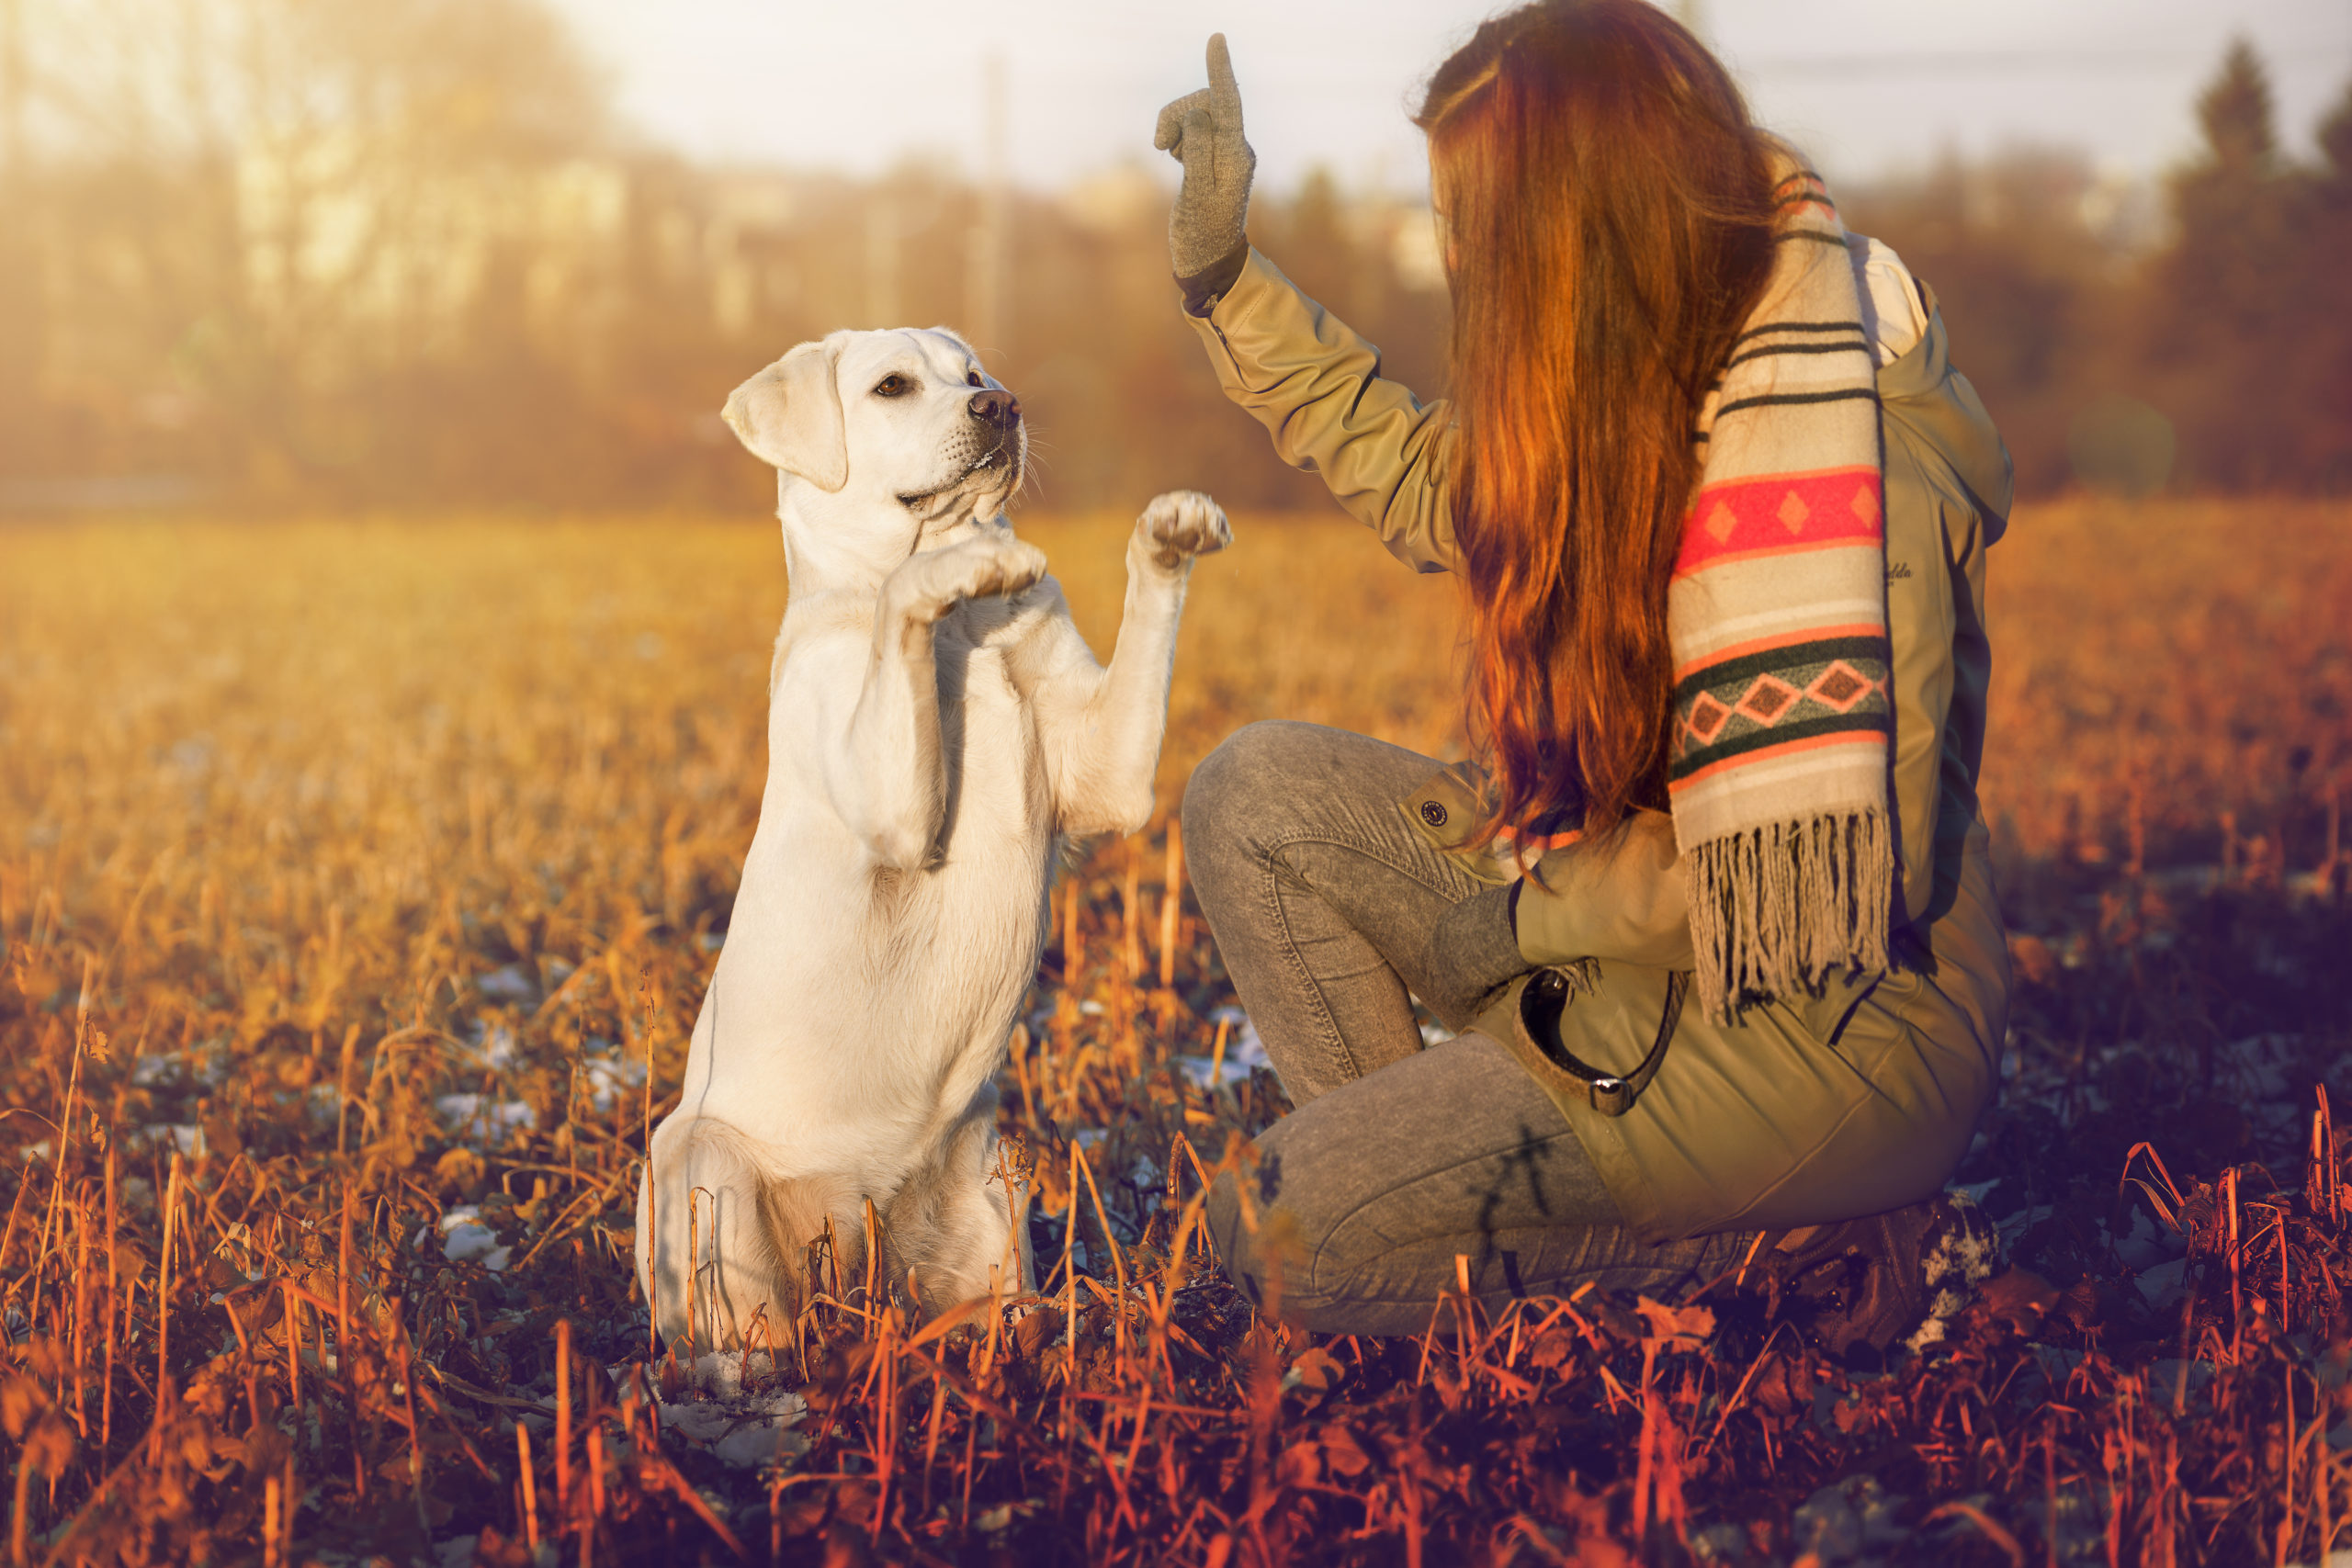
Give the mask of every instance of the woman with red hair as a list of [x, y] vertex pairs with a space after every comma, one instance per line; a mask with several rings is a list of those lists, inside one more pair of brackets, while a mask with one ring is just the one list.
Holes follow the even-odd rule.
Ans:
[[[1642, 0], [1542, 0], [1487, 23], [1434, 73], [1422, 111], [1453, 304], [1452, 400], [1426, 403], [1382, 375], [1377, 351], [1302, 294], [1243, 238], [1252, 156], [1223, 38], [1210, 40], [1210, 88], [1168, 106], [1156, 140], [1184, 165], [1170, 244], [1187, 309], [1227, 392], [1408, 566], [1454, 575], [1465, 598], [1472, 762], [1447, 766], [1374, 739], [1299, 723], [1249, 726], [1200, 765], [1182, 805], [1198, 894], [1238, 992], [1296, 1109], [1260, 1138], [1254, 1178], [1215, 1189], [1210, 1221], [1236, 1280], [1294, 1322], [1328, 1332], [1417, 1333], [1460, 1278], [1488, 1304], [1590, 1282], [1657, 1292], [1732, 1274], [1810, 1301], [1831, 1348], [1924, 1341], [1992, 1258], [1982, 1219], [1942, 1192], [1996, 1085], [2009, 975], [1974, 788], [1985, 715], [1984, 560], [2011, 500], [2007, 454], [1948, 349], [1933, 298], [1883, 245], [1845, 231], [1819, 176], [1752, 123], [1729, 75], [1682, 27]], [[1413, 998], [1457, 1033], [1425, 1046]]]

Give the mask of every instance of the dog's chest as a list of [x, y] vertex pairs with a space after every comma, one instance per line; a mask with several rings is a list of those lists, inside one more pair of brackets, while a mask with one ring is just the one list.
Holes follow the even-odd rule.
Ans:
[[970, 835], [1010, 838], [1025, 846], [1048, 829], [1050, 791], [1034, 710], [1012, 677], [1001, 643], [1007, 628], [958, 613], [943, 620], [934, 641], [939, 683], [941, 742], [948, 793], [948, 841], [971, 847]]

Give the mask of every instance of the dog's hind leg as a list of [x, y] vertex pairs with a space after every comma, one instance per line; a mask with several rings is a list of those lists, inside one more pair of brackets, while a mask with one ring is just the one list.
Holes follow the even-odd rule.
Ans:
[[860, 1204], [848, 1184], [821, 1177], [779, 1178], [765, 1168], [752, 1140], [729, 1123], [705, 1117], [666, 1123], [657, 1134], [652, 1179], [640, 1187], [637, 1247], [639, 1279], [657, 1304], [656, 1325], [666, 1341], [690, 1340], [695, 1353], [784, 1342], [809, 1293], [823, 1283], [803, 1280], [809, 1244], [826, 1232], [829, 1216], [847, 1269], [862, 1266], [864, 1241]]

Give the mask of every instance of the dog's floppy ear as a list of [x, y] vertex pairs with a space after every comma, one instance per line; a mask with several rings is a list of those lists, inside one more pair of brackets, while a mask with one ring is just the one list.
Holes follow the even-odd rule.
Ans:
[[802, 343], [737, 388], [728, 400], [721, 417], [751, 452], [774, 467], [804, 478], [826, 491], [838, 491], [847, 481], [847, 458], [843, 417], [834, 380], [841, 345], [837, 341]]

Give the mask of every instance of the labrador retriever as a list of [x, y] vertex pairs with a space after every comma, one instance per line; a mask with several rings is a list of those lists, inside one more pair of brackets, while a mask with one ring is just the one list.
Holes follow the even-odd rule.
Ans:
[[1180, 614], [1193, 559], [1230, 541], [1223, 512], [1199, 492], [1164, 493], [1147, 505], [1128, 543], [1125, 617], [1107, 669], [1080, 638], [1040, 549], [1014, 536], [1003, 509], [1023, 479], [1027, 439], [1018, 402], [950, 331], [843, 332], [796, 347], [732, 393], [723, 417], [749, 450], [775, 468], [790, 595], [770, 673], [769, 771], [729, 928], [692, 1034], [680, 1105], [657, 1129], [639, 1202], [636, 1258], [661, 1331], [705, 1349], [775, 1342], [818, 1282], [803, 1276], [822, 1235], [844, 1287], [864, 1282], [870, 1205], [881, 1239], [877, 1276], [928, 1312], [1032, 1286], [1024, 1186], [996, 1150], [994, 1076], [1046, 937], [1051, 875], [1065, 837], [1135, 831], [1149, 818]]

